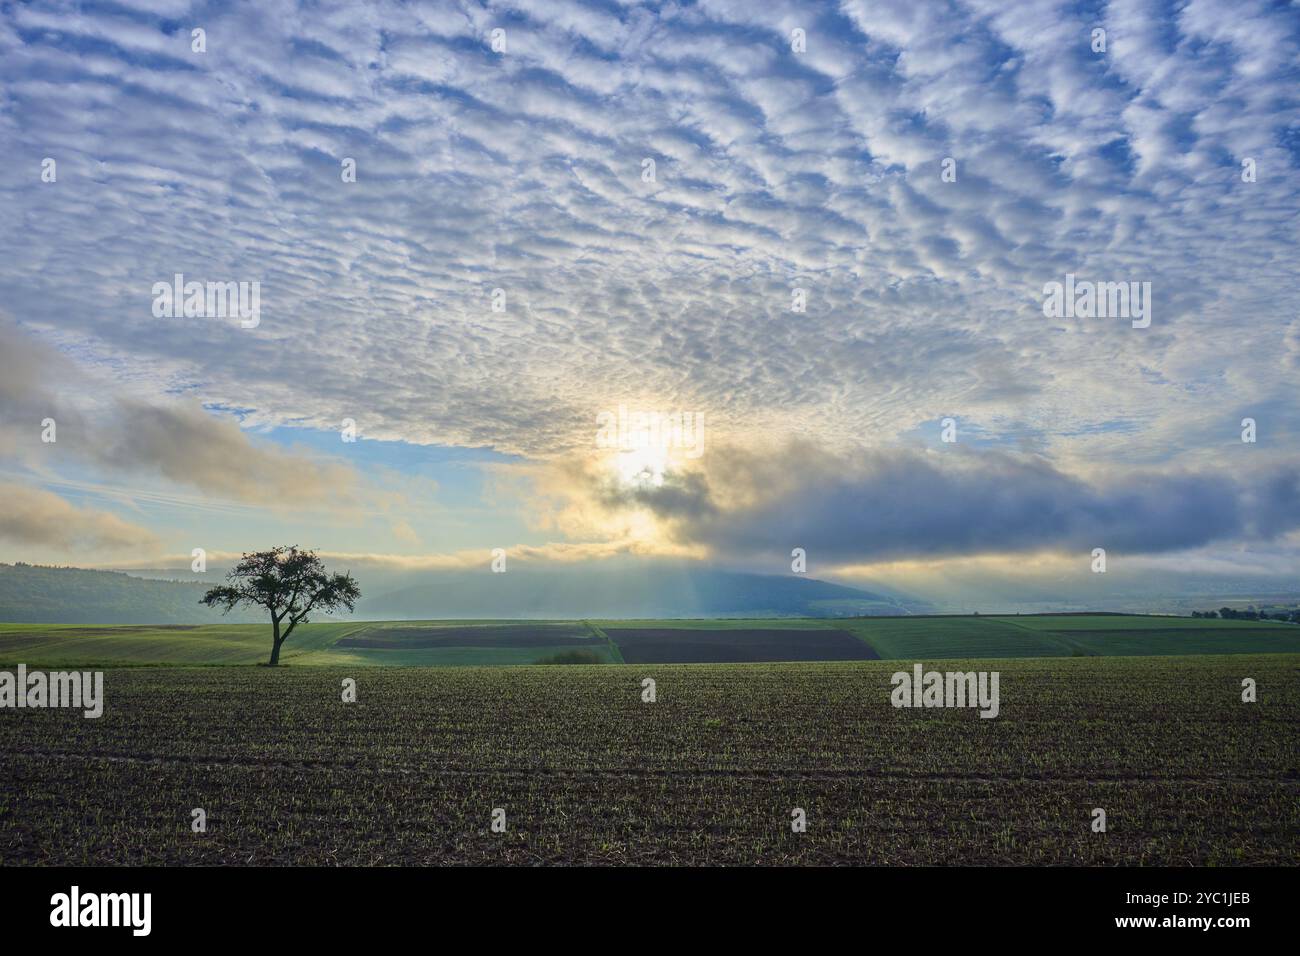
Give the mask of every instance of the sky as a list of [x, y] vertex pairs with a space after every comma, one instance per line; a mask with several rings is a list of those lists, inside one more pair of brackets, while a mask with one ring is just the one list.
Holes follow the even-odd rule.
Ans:
[[[1083, 594], [1101, 548], [1110, 574], [1261, 574], [1293, 579], [1300, 568], [1300, 311], [1300, 7], [1268, 2], [788, 2], [240, 3], [0, 3], [0, 559], [90, 566], [185, 567], [198, 547], [215, 560], [275, 544], [298, 544], [340, 559], [406, 568], [489, 567], [493, 548], [527, 564], [667, 559], [787, 575], [800, 548], [810, 576], [939, 592], [959, 580], [1066, 579]], [[239, 284], [243, 314], [200, 295], [187, 310], [184, 283]], [[1097, 299], [1052, 308], [1052, 285], [1120, 284]]]

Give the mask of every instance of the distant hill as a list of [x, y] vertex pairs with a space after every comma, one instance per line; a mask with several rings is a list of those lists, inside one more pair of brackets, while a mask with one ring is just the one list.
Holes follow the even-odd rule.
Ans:
[[927, 610], [927, 605], [893, 596], [792, 575], [781, 576], [711, 570], [682, 565], [608, 569], [590, 565], [580, 569], [547, 570], [519, 569], [496, 575], [487, 570], [467, 572], [429, 572], [421, 583], [371, 597], [360, 602], [356, 616], [373, 620], [484, 618], [515, 619], [742, 617], [827, 617], [913, 613]]
[[263, 615], [238, 609], [225, 616], [198, 603], [209, 584], [198, 582], [149, 580], [114, 571], [91, 570], [69, 567], [50, 567], [19, 563], [12, 565], [0, 564], [0, 621], [30, 623], [105, 624], [195, 624], [227, 622], [242, 623], [263, 621]]
[[[827, 617], [925, 613], [931, 606], [914, 600], [793, 575], [776, 576], [714, 570], [683, 564], [605, 567], [595, 564], [554, 568], [513, 568], [500, 575], [487, 570], [418, 572], [395, 579], [370, 569], [357, 571], [364, 595], [352, 619], [382, 620], [473, 619], [756, 617]], [[207, 588], [225, 578], [225, 569], [210, 568], [205, 575], [176, 570], [109, 571], [0, 563], [0, 621], [25, 623], [142, 624], [262, 623], [266, 618], [255, 610], [240, 608], [224, 616], [197, 603]]]

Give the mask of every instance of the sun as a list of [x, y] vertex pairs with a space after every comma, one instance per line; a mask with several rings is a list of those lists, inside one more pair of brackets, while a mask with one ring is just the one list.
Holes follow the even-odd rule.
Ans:
[[611, 458], [610, 465], [614, 474], [622, 487], [640, 489], [661, 487], [670, 465], [669, 456], [664, 450], [653, 448], [645, 448], [619, 451]]

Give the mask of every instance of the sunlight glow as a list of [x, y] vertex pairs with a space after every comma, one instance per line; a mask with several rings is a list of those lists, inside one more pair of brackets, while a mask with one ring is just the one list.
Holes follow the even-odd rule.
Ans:
[[665, 450], [654, 448], [647, 448], [621, 451], [612, 457], [610, 465], [622, 488], [656, 488], [662, 486], [667, 471], [670, 465], [669, 455]]

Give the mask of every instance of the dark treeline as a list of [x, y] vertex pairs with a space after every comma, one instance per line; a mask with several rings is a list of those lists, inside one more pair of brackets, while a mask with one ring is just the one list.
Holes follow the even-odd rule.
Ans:
[[1191, 616], [1195, 618], [1239, 620], [1269, 620], [1285, 622], [1300, 623], [1300, 609], [1279, 609], [1272, 612], [1252, 608], [1239, 610], [1227, 607], [1223, 607], [1218, 610], [1200, 611], [1192, 611]]

